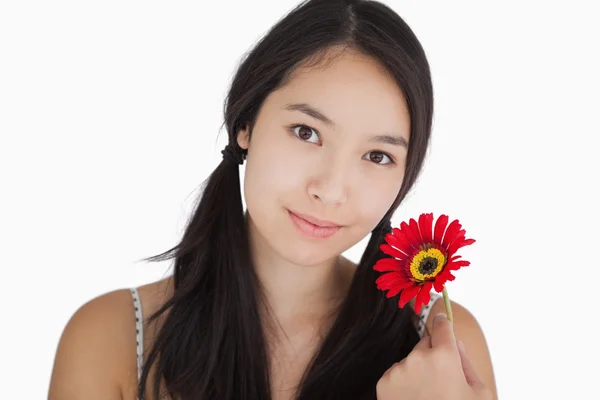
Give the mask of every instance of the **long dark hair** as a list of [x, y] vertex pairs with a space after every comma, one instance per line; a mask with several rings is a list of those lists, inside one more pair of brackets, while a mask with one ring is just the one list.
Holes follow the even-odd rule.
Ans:
[[[282, 86], [295, 68], [318, 63], [331, 46], [344, 46], [372, 57], [381, 63], [396, 81], [404, 94], [410, 113], [411, 128], [406, 170], [402, 186], [392, 206], [372, 233], [347, 294], [331, 327], [299, 383], [296, 399], [375, 399], [376, 382], [391, 365], [405, 357], [419, 340], [414, 321], [414, 311], [408, 308], [399, 309], [396, 301], [386, 298], [374, 283], [378, 275], [372, 268], [377, 259], [384, 256], [379, 247], [390, 228], [390, 218], [415, 182], [421, 170], [430, 138], [433, 113], [433, 93], [429, 66], [423, 49], [409, 26], [390, 8], [376, 1], [310, 0], [302, 3], [272, 27], [240, 64], [225, 102], [224, 115], [230, 145], [244, 155], [235, 138], [240, 128], [253, 125], [263, 101], [275, 89]], [[171, 397], [181, 399], [266, 400], [271, 398], [266, 342], [259, 312], [263, 299], [250, 257], [247, 229], [240, 188], [239, 166], [232, 162], [222, 161], [202, 186], [203, 192], [179, 244], [172, 249], [144, 261], [174, 260], [174, 293], [148, 320], [153, 321], [162, 315], [162, 322], [144, 365], [137, 394], [142, 399], [152, 364], [157, 368], [153, 385], [153, 400], [159, 399], [161, 377]]]

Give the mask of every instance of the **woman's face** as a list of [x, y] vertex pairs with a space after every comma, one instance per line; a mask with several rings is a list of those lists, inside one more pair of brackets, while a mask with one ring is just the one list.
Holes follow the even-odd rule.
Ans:
[[[300, 265], [312, 265], [327, 261], [353, 246], [370, 233], [388, 210], [399, 192], [404, 176], [410, 128], [408, 109], [403, 94], [393, 79], [372, 59], [355, 53], [345, 52], [324, 66], [296, 71], [286, 85], [268, 96], [260, 109], [250, 140], [246, 128], [238, 133], [238, 145], [248, 149], [244, 186], [251, 235], [257, 235], [283, 258]], [[332, 222], [341, 226], [332, 236], [317, 238], [305, 233], [297, 224], [303, 225], [289, 211]], [[309, 232], [313, 225], [303, 224]], [[387, 139], [376, 139], [385, 134]]]

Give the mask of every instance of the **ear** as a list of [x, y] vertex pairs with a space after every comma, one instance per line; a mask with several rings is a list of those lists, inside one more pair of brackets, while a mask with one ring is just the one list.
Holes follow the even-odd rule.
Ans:
[[249, 146], [250, 139], [250, 135], [249, 128], [248, 124], [245, 124], [237, 133], [237, 142], [240, 147], [247, 150]]

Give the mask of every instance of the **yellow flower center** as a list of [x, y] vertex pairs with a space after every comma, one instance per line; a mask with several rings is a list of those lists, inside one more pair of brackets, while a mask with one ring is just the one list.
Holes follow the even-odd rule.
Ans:
[[413, 258], [410, 265], [410, 270], [413, 276], [416, 280], [423, 281], [433, 278], [438, 275], [445, 265], [446, 263], [446, 257], [441, 251], [435, 248], [427, 248], [422, 250], [416, 255]]

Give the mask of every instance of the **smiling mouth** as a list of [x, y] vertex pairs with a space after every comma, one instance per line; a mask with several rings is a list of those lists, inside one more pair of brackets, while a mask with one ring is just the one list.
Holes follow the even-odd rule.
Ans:
[[298, 215], [288, 210], [289, 215], [296, 228], [304, 235], [308, 237], [321, 239], [330, 237], [340, 230], [342, 226], [322, 226], [316, 225], [310, 222]]
[[324, 227], [331, 228], [341, 227], [342, 226], [338, 224], [330, 221], [318, 219], [318, 218], [310, 216], [311, 215], [303, 214], [299, 213], [288, 210], [288, 211], [310, 223], [313, 225], [320, 227]]

